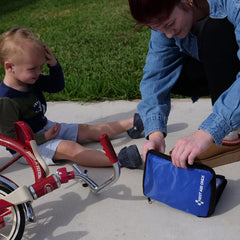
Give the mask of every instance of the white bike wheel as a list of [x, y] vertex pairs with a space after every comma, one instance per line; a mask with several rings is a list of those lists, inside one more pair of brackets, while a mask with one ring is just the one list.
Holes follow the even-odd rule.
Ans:
[[[9, 207], [7, 211], [5, 211], [2, 213], [0, 213], [0, 216], [3, 216], [5, 223], [5, 227], [1, 228], [0, 231], [0, 240], [19, 240], [22, 238], [25, 226], [25, 216], [24, 211], [22, 205], [16, 205], [18, 206]], [[7, 185], [1, 182], [0, 183], [0, 198], [7, 195], [8, 194], [13, 191], [13, 189]]]

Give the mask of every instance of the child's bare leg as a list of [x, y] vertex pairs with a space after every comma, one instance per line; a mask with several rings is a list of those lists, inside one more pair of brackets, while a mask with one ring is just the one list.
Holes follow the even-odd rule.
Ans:
[[[86, 148], [77, 143], [73, 141], [66, 140], [62, 140], [58, 146], [54, 155], [53, 160], [60, 160], [64, 159], [73, 161], [79, 165], [91, 167], [107, 167], [112, 165], [108, 159], [103, 152], [92, 149]], [[142, 164], [142, 160], [136, 145], [132, 145], [128, 147], [125, 147], [119, 152], [118, 157], [119, 162], [121, 166], [131, 168], [139, 168]]]
[[75, 142], [67, 140], [62, 140], [64, 141], [61, 141], [56, 150], [53, 160], [60, 160], [64, 159], [73, 161], [79, 165], [93, 167], [104, 167], [111, 166], [111, 164], [109, 160], [105, 155], [103, 152], [97, 150], [86, 148]]
[[133, 118], [128, 118], [130, 119], [126, 119], [118, 121], [106, 123], [98, 124], [95, 125], [79, 124], [78, 133], [78, 139], [77, 141], [81, 143], [85, 141], [90, 140], [97, 141], [99, 136], [104, 133], [105, 133], [111, 138], [120, 134], [124, 132], [133, 127]]

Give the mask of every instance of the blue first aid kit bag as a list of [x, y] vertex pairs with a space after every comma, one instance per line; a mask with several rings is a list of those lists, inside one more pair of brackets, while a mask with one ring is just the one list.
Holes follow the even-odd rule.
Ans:
[[170, 156], [161, 153], [151, 149], [147, 154], [145, 163], [143, 181], [143, 193], [150, 199], [156, 200], [176, 209], [201, 217], [207, 217], [213, 214], [218, 201], [227, 183], [227, 181], [223, 175], [216, 175], [213, 169], [203, 164], [195, 163], [186, 169], [181, 168], [177, 168], [172, 164]]

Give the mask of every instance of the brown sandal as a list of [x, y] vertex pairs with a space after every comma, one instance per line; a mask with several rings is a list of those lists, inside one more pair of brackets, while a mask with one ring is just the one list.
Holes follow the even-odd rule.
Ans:
[[213, 143], [209, 148], [197, 156], [195, 159], [196, 162], [200, 162], [210, 167], [215, 167], [226, 164], [232, 163], [240, 160], [240, 144], [238, 144], [230, 146], [231, 145], [225, 146], [226, 145], [218, 146]]

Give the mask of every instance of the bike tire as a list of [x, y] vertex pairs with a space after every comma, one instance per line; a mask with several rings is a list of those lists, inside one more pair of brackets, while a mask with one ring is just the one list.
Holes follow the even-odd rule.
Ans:
[[[7, 215], [3, 217], [6, 223], [6, 226], [1, 229], [0, 230], [0, 239], [3, 240], [20, 240], [22, 237], [24, 232], [25, 226], [25, 214], [22, 205], [16, 205], [18, 206], [13, 206], [8, 208], [9, 212], [6, 214], [6, 212], [2, 213], [2, 217], [4, 215]], [[0, 198], [12, 192], [13, 190], [11, 187], [4, 183], [0, 182]]]

